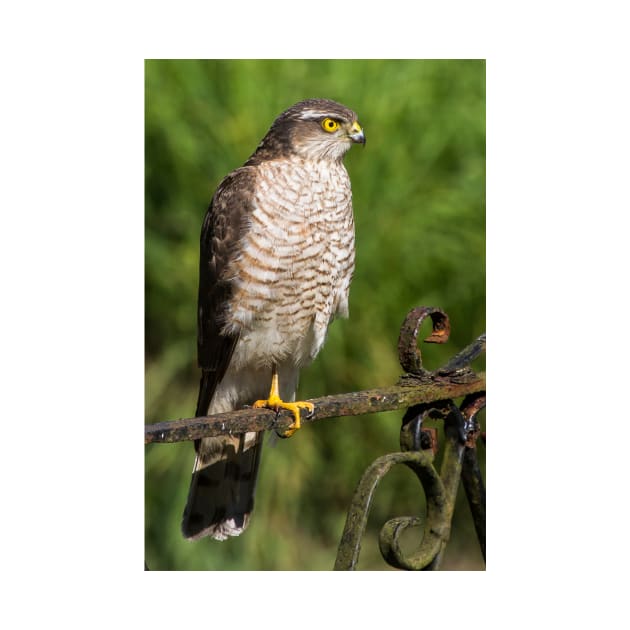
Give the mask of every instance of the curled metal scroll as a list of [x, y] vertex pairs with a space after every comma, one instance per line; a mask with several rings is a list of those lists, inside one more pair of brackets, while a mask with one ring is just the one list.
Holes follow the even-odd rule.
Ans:
[[[415, 516], [398, 517], [387, 521], [380, 531], [379, 546], [384, 560], [396, 568], [411, 570], [433, 570], [439, 567], [450, 533], [451, 524], [459, 482], [463, 481], [485, 560], [485, 493], [476, 455], [476, 441], [480, 434], [480, 428], [476, 418], [477, 414], [485, 405], [485, 391], [465, 398], [459, 409], [450, 399], [411, 406], [404, 415], [401, 432], [401, 451], [380, 457], [371, 464], [362, 476], [350, 506], [335, 565], [335, 570], [353, 570], [357, 567], [361, 544], [374, 494], [380, 480], [397, 464], [404, 464], [413, 470], [421, 483], [426, 499], [426, 519]], [[450, 335], [450, 322], [445, 312], [438, 308], [418, 307], [410, 311], [401, 328], [398, 346], [401, 365], [407, 374], [424, 379], [469, 372], [469, 363], [485, 350], [485, 333], [439, 369], [431, 373], [423, 367], [421, 353], [417, 346], [417, 337], [421, 324], [428, 317], [432, 317], [433, 331], [424, 341], [432, 343], [445, 343]], [[426, 419], [444, 420], [445, 440], [440, 474], [434, 469], [433, 460], [437, 447], [437, 430], [422, 426]], [[410, 528], [423, 529], [420, 541], [415, 551], [405, 555], [400, 544], [400, 534]]]
[[481, 433], [481, 428], [475, 416], [485, 407], [486, 401], [485, 391], [465, 397], [461, 407], [463, 416], [467, 419], [468, 432], [462, 467], [462, 482], [471, 511], [473, 521], [483, 557], [485, 562], [486, 533], [485, 488], [478, 460], [476, 445]]
[[[401, 432], [401, 445], [404, 451], [380, 457], [366, 470], [359, 483], [351, 504], [339, 549], [335, 566], [335, 570], [353, 570], [357, 567], [361, 544], [374, 494], [379, 482], [394, 465], [403, 463], [412, 469], [421, 483], [426, 499], [426, 515], [424, 519], [417, 517], [398, 517], [387, 521], [380, 531], [379, 542], [381, 553], [386, 562], [399, 569], [416, 570], [437, 568], [449, 537], [452, 517], [461, 471], [466, 435], [462, 430], [465, 425], [465, 419], [459, 409], [450, 401], [438, 401], [437, 403], [416, 405], [408, 410]], [[428, 418], [443, 419], [445, 424], [446, 443], [440, 475], [433, 465], [434, 455], [431, 445], [425, 450], [417, 450], [418, 446], [422, 449], [423, 441], [422, 422]], [[418, 548], [406, 556], [400, 545], [400, 535], [408, 528], [418, 528], [424, 526]]]
[[429, 374], [423, 367], [421, 354], [417, 344], [417, 337], [421, 324], [427, 317], [431, 317], [433, 328], [432, 332], [424, 341], [428, 343], [444, 343], [448, 340], [450, 333], [450, 322], [447, 314], [441, 309], [434, 307], [416, 307], [409, 312], [404, 321], [400, 331], [398, 344], [399, 360], [404, 371], [411, 374]]
[[[393, 466], [403, 463], [413, 470], [423, 487], [427, 498], [427, 512], [422, 544], [414, 555], [414, 559], [421, 563], [427, 559], [427, 564], [439, 551], [443, 543], [442, 530], [446, 500], [443, 484], [433, 465], [433, 455], [431, 451], [411, 451], [388, 454], [375, 460], [362, 476], [350, 506], [335, 565], [335, 570], [355, 570], [358, 562], [361, 546], [361, 542], [365, 529], [370, 508], [377, 485]], [[421, 522], [417, 517], [410, 520], [388, 521], [383, 529], [392, 534], [381, 532], [381, 538], [389, 536], [393, 542], [391, 546], [391, 563], [396, 562], [398, 548], [397, 538], [402, 530], [410, 526], [416, 526]]]
[[[424, 553], [427, 536], [426, 527], [417, 550], [407, 555], [403, 552], [399, 542], [399, 537], [405, 529], [416, 526], [417, 519], [412, 517], [401, 517], [390, 520], [385, 524], [380, 533], [379, 542], [381, 553], [386, 562], [399, 569], [414, 570], [436, 569], [440, 564], [444, 549], [449, 539], [451, 524], [460, 476], [466, 436], [466, 421], [459, 409], [451, 400], [416, 405], [409, 408], [403, 419], [403, 425], [401, 431], [401, 446], [404, 450], [416, 447], [416, 441], [410, 442], [409, 435], [423, 435], [427, 431], [421, 427], [426, 419], [440, 419], [444, 421], [446, 440], [441, 468], [439, 477], [443, 487], [442, 508], [439, 521], [431, 523], [432, 532], [439, 532], [440, 544], [431, 546], [430, 553]], [[428, 505], [429, 497], [426, 487], [423, 483]]]

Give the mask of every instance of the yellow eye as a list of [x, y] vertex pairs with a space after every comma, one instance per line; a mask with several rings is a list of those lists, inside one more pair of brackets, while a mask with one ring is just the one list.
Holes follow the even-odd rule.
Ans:
[[339, 128], [339, 123], [331, 118], [325, 118], [321, 123], [324, 130], [331, 133], [335, 131]]

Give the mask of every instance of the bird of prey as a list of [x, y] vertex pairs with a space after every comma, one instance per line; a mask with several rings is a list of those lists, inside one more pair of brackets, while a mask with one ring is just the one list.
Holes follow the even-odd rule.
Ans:
[[[198, 308], [198, 361], [202, 371], [196, 416], [232, 411], [247, 405], [291, 410], [295, 421], [285, 434], [286, 438], [300, 427], [300, 409], [313, 411], [312, 403], [294, 402], [300, 370], [314, 359], [324, 343], [329, 325], [335, 316], [347, 317], [349, 288], [354, 269], [355, 252], [351, 186], [342, 158], [354, 143], [365, 144], [365, 135], [353, 110], [328, 99], [309, 99], [297, 103], [278, 116], [250, 158], [221, 181], [206, 213], [201, 233]], [[264, 432], [196, 439], [196, 458], [182, 524], [183, 535], [192, 541], [208, 535], [220, 541], [243, 532], [250, 518]]]

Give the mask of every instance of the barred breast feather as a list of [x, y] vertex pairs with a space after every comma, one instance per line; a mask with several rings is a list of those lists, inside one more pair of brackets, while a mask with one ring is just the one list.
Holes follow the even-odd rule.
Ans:
[[294, 160], [289, 163], [285, 160], [264, 162], [257, 167], [253, 207], [239, 253], [226, 274], [234, 280], [233, 296], [229, 304], [224, 332], [241, 332], [232, 360], [236, 365], [268, 366], [291, 357], [297, 366], [305, 366], [315, 357], [323, 344], [330, 321], [336, 314], [347, 316], [349, 287], [354, 267], [354, 229], [350, 182], [345, 168], [341, 162], [310, 162]]

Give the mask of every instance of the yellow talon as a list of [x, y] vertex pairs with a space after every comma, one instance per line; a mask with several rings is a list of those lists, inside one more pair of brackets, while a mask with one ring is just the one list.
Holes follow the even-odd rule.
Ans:
[[267, 400], [257, 400], [253, 405], [254, 408], [268, 408], [277, 412], [281, 409], [286, 409], [292, 412], [294, 416], [294, 422], [282, 436], [286, 438], [291, 436], [301, 427], [300, 414], [300, 408], [309, 409], [309, 415], [313, 413], [314, 409], [314, 405], [309, 402], [300, 401], [296, 402], [283, 402], [279, 395], [278, 376], [275, 366], [272, 373], [272, 380], [271, 389]]

